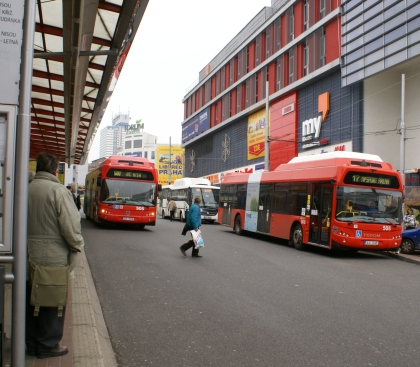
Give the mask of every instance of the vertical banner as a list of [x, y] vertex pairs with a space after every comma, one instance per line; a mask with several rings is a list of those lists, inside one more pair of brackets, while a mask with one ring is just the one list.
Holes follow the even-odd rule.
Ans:
[[3, 71], [2, 76], [2, 80], [0, 84], [0, 103], [5, 104], [18, 105], [20, 71], [21, 53], [23, 33], [24, 0], [9, 0], [0, 2], [0, 69]]
[[[172, 184], [177, 179], [183, 177], [184, 157], [184, 148], [179, 146], [159, 145], [156, 152], [156, 167], [158, 171], [158, 176], [159, 184], [165, 185]], [[169, 178], [169, 171], [171, 171], [171, 183], [168, 182]]]
[[248, 149], [248, 160], [264, 157], [265, 141], [265, 135], [266, 113], [265, 108], [253, 114], [248, 117], [247, 137]]

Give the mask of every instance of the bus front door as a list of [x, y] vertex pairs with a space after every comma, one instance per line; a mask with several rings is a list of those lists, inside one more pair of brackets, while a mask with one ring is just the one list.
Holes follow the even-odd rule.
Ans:
[[260, 184], [259, 202], [258, 213], [257, 230], [258, 232], [265, 233], [269, 234], [270, 230], [270, 224], [271, 220], [270, 213], [271, 213], [270, 208], [270, 192], [271, 184]]
[[325, 246], [329, 246], [330, 232], [331, 214], [333, 187], [331, 184], [312, 184], [312, 191], [311, 208], [310, 217], [310, 222], [309, 243]]

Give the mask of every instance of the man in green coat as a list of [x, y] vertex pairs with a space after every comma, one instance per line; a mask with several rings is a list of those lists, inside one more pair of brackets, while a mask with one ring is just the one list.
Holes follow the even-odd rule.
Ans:
[[[57, 178], [59, 159], [54, 155], [46, 153], [40, 153], [37, 157], [37, 163], [36, 174], [28, 189], [28, 221], [27, 238], [28, 252], [31, 262], [39, 266], [56, 267], [69, 266], [70, 278], [73, 277], [77, 253], [81, 251], [84, 245], [84, 241], [81, 232], [80, 216], [74, 202], [71, 192], [64, 187]], [[30, 296], [31, 290], [29, 282], [27, 282], [26, 333], [27, 355], [35, 355], [39, 358], [47, 358], [65, 355], [68, 351], [67, 347], [59, 345], [63, 334], [65, 306], [61, 318], [56, 307], [40, 307], [38, 316], [34, 316], [34, 306], [30, 306]]]

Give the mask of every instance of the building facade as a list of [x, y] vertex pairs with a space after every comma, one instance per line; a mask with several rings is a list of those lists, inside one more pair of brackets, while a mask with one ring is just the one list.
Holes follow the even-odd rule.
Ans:
[[[312, 0], [272, 1], [271, 7], [265, 7], [242, 30], [199, 74], [199, 81], [184, 97], [184, 121], [182, 125], [182, 144], [185, 149], [185, 175], [193, 177], [211, 176], [215, 184], [224, 172], [245, 170], [249, 172], [266, 168], [272, 169], [296, 156], [342, 150], [377, 154], [398, 170], [419, 167], [418, 139], [415, 132], [420, 115], [420, 105], [416, 101], [420, 92], [420, 1], [368, 0], [364, 1]], [[400, 167], [400, 130], [402, 98], [404, 94], [406, 136], [404, 167]], [[269, 167], [264, 167], [265, 143], [266, 105], [269, 111], [268, 128]], [[402, 91], [401, 74], [405, 74], [405, 92]]]
[[100, 157], [107, 157], [111, 155], [116, 155], [119, 150], [123, 148], [125, 135], [126, 131], [126, 127], [129, 126], [130, 117], [128, 113], [119, 113], [114, 115], [112, 119], [112, 126], [107, 126], [100, 131]]

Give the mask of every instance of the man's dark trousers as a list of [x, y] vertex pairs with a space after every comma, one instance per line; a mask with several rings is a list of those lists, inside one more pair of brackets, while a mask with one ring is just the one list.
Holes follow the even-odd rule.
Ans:
[[199, 249], [196, 249], [194, 246], [194, 242], [193, 240], [188, 241], [188, 242], [183, 244], [180, 248], [184, 251], [186, 251], [192, 247], [193, 247], [192, 254], [192, 256], [197, 256], [199, 253]]
[[170, 211], [170, 221], [174, 221], [175, 220], [174, 215], [175, 215], [175, 211]]
[[65, 306], [63, 309], [63, 316], [58, 318], [58, 308], [50, 307], [40, 307], [38, 316], [34, 316], [34, 306], [30, 305], [30, 300], [31, 288], [28, 281], [26, 284], [26, 341], [27, 351], [39, 354], [47, 352], [58, 345], [62, 338], [63, 334], [65, 314]]

